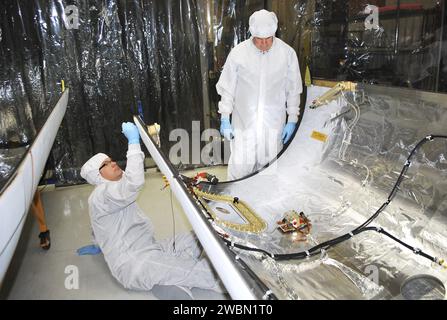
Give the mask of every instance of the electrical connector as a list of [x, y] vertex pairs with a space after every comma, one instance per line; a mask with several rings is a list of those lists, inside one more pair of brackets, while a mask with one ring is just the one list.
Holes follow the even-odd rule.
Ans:
[[437, 264], [438, 264], [445, 269], [447, 269], [447, 264], [444, 259], [440, 258], [436, 258], [436, 260]]

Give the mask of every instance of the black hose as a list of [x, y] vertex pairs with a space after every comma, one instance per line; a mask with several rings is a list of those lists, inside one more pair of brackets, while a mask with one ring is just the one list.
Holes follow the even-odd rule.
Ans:
[[439, 135], [429, 135], [424, 138], [420, 140], [412, 150], [407, 158], [405, 163], [398, 178], [389, 195], [386, 202], [366, 221], [355, 230], [360, 229], [370, 224], [388, 205], [392, 201], [394, 197], [397, 192], [400, 185], [403, 180], [406, 173], [411, 164], [411, 159], [417, 150], [424, 144], [429, 141], [433, 141], [436, 138], [443, 138], [447, 139], [447, 136]]
[[227, 245], [231, 247], [235, 247], [243, 250], [262, 253], [276, 260], [303, 259], [320, 253], [327, 250], [332, 247], [351, 238], [356, 235], [366, 231], [375, 231], [386, 236], [417, 254], [436, 263], [440, 263], [440, 260], [427, 254], [419, 249], [411, 246], [381, 228], [373, 227], [367, 227], [391, 202], [399, 189], [399, 187], [402, 182], [407, 171], [411, 164], [411, 159], [417, 150], [424, 144], [437, 138], [447, 139], [447, 135], [431, 135], [427, 136], [417, 143], [410, 153], [393, 188], [388, 197], [386, 202], [382, 204], [380, 208], [369, 218], [364, 223], [348, 233], [338, 237], [319, 244], [313, 247], [308, 250], [294, 253], [282, 254], [274, 254], [262, 249], [250, 247], [235, 243], [224, 238], [222, 238]]

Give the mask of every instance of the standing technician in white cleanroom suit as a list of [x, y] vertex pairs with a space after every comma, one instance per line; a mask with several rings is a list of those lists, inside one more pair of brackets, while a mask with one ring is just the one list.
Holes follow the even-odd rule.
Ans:
[[144, 155], [140, 147], [138, 130], [133, 123], [123, 123], [122, 129], [129, 142], [127, 156], [127, 164], [125, 173], [112, 159], [102, 153], [98, 153], [85, 163], [81, 169], [81, 176], [96, 187], [88, 199], [91, 223], [95, 239], [102, 251], [113, 276], [127, 289], [150, 290], [155, 285], [174, 285], [188, 287], [196, 287], [218, 291], [223, 291], [220, 286], [220, 281], [216, 279], [208, 260], [199, 258], [202, 250], [196, 238], [191, 234], [178, 235], [175, 239], [175, 251], [172, 239], [157, 241], [153, 238], [154, 233], [152, 223], [141, 211], [136, 202], [137, 197], [144, 184]]
[[[252, 14], [249, 20], [249, 30], [252, 37], [234, 47], [227, 58], [224, 68], [216, 87], [218, 93], [221, 97], [219, 104], [219, 112], [221, 116], [221, 134], [230, 141], [231, 153], [228, 165], [228, 179], [233, 180], [243, 177], [259, 169], [274, 159], [282, 148], [283, 143], [287, 143], [294, 131], [298, 120], [300, 97], [302, 90], [302, 84], [297, 55], [294, 49], [275, 36], [278, 21], [275, 13], [261, 10]], [[230, 125], [230, 115], [232, 115], [232, 120]], [[286, 112], [288, 117], [286, 126]]]

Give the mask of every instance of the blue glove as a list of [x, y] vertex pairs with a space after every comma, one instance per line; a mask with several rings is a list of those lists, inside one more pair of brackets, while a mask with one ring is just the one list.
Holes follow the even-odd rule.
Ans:
[[291, 123], [287, 123], [283, 130], [282, 134], [282, 138], [283, 144], [286, 144], [290, 139], [295, 130], [296, 124], [297, 123], [289, 122]]
[[230, 140], [234, 138], [233, 129], [230, 123], [229, 118], [222, 118], [221, 120], [220, 131], [221, 135], [223, 135], [226, 139]]
[[95, 245], [88, 245], [83, 247], [82, 247], [77, 250], [78, 255], [96, 255], [101, 253], [101, 250], [99, 246]]
[[130, 122], [125, 122], [127, 123], [122, 123], [122, 132], [126, 137], [128, 139], [128, 143], [131, 144], [139, 144], [139, 132], [135, 124], [134, 124]]

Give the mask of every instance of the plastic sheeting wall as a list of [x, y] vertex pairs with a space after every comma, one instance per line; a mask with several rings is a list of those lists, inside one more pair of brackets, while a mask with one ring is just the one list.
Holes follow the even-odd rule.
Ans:
[[[78, 169], [93, 153], [101, 151], [109, 153], [114, 159], [124, 159], [126, 144], [120, 129], [121, 121], [131, 121], [131, 115], [137, 112], [137, 100], [142, 102], [145, 119], [148, 123], [156, 121], [163, 125], [162, 141], [167, 142], [169, 131], [174, 128], [190, 129], [192, 120], [203, 121], [202, 104], [202, 81], [200, 77], [200, 57], [198, 12], [196, 1], [71, 1], [52, 0], [51, 1], [4, 1], [0, 4], [1, 16], [0, 47], [1, 55], [0, 110], [0, 143], [3, 148], [10, 146], [12, 141], [25, 144], [32, 140], [36, 131], [61, 92], [60, 83], [63, 78], [71, 90], [68, 110], [52, 153], [59, 183], [79, 182]], [[79, 28], [67, 29], [63, 20], [64, 8], [74, 4], [79, 10]]]
[[[445, 60], [447, 59], [447, 46], [445, 40], [445, 26], [446, 20], [445, 1], [428, 0], [424, 1], [375, 0], [355, 1], [351, 0], [341, 1], [324, 0], [316, 2], [315, 8], [314, 29], [312, 43], [312, 58], [313, 76], [329, 79], [359, 81], [402, 87], [406, 87], [438, 92], [447, 92]], [[368, 5], [376, 7], [378, 15], [374, 18], [371, 10], [364, 10]]]
[[[126, 143], [120, 132], [121, 121], [131, 121], [131, 115], [138, 113], [137, 104], [141, 100], [145, 123], [159, 122], [162, 127], [161, 137], [162, 147], [166, 152], [173, 143], [169, 141], [169, 132], [178, 127], [191, 132], [192, 121], [200, 121], [202, 129], [211, 125], [217, 128], [217, 115], [215, 86], [221, 68], [231, 47], [248, 37], [248, 17], [253, 11], [263, 8], [264, 1], [235, 0], [227, 1], [182, 0], [178, 1], [96, 0], [69, 1], [55, 0], [7, 0], [0, 3], [0, 64], [0, 148], [5, 149], [26, 145], [33, 139], [61, 92], [61, 79], [71, 88], [69, 107], [53, 148], [50, 167], [55, 167], [57, 181], [62, 184], [81, 182], [78, 169], [95, 152], [106, 152], [115, 160], [125, 159]], [[4, 174], [14, 166], [3, 157]], [[78, 25], [74, 23], [75, 12], [66, 9], [73, 5], [77, 7]]]
[[[445, 1], [425, 1], [422, 9], [405, 9], [411, 1], [369, 1], [239, 0], [168, 0], [164, 1], [148, 0], [5, 0], [0, 3], [0, 149], [29, 144], [60, 95], [60, 82], [63, 78], [71, 90], [68, 110], [53, 148], [50, 166], [56, 168], [58, 182], [62, 184], [81, 182], [79, 168], [89, 156], [97, 152], [106, 152], [119, 161], [125, 157], [125, 140], [120, 132], [120, 122], [131, 120], [131, 115], [137, 113], [137, 101], [142, 102], [145, 123], [160, 122], [162, 148], [166, 153], [174, 142], [169, 142], [169, 132], [175, 128], [182, 128], [191, 133], [192, 121], [200, 121], [201, 129], [209, 127], [218, 128], [219, 123], [217, 110], [218, 96], [215, 89], [221, 70], [232, 47], [249, 37], [248, 20], [252, 12], [264, 8], [275, 10], [279, 19], [278, 35], [297, 51], [303, 76], [308, 66], [313, 77], [374, 82], [432, 90], [444, 88], [447, 77], [443, 60], [447, 46], [442, 46], [447, 33], [442, 33], [445, 22]], [[381, 7], [379, 29], [365, 31], [363, 26], [366, 15], [360, 13], [369, 2]], [[69, 30], [63, 18], [70, 27], [74, 12], [63, 13], [72, 4], [78, 9], [79, 25]]]

